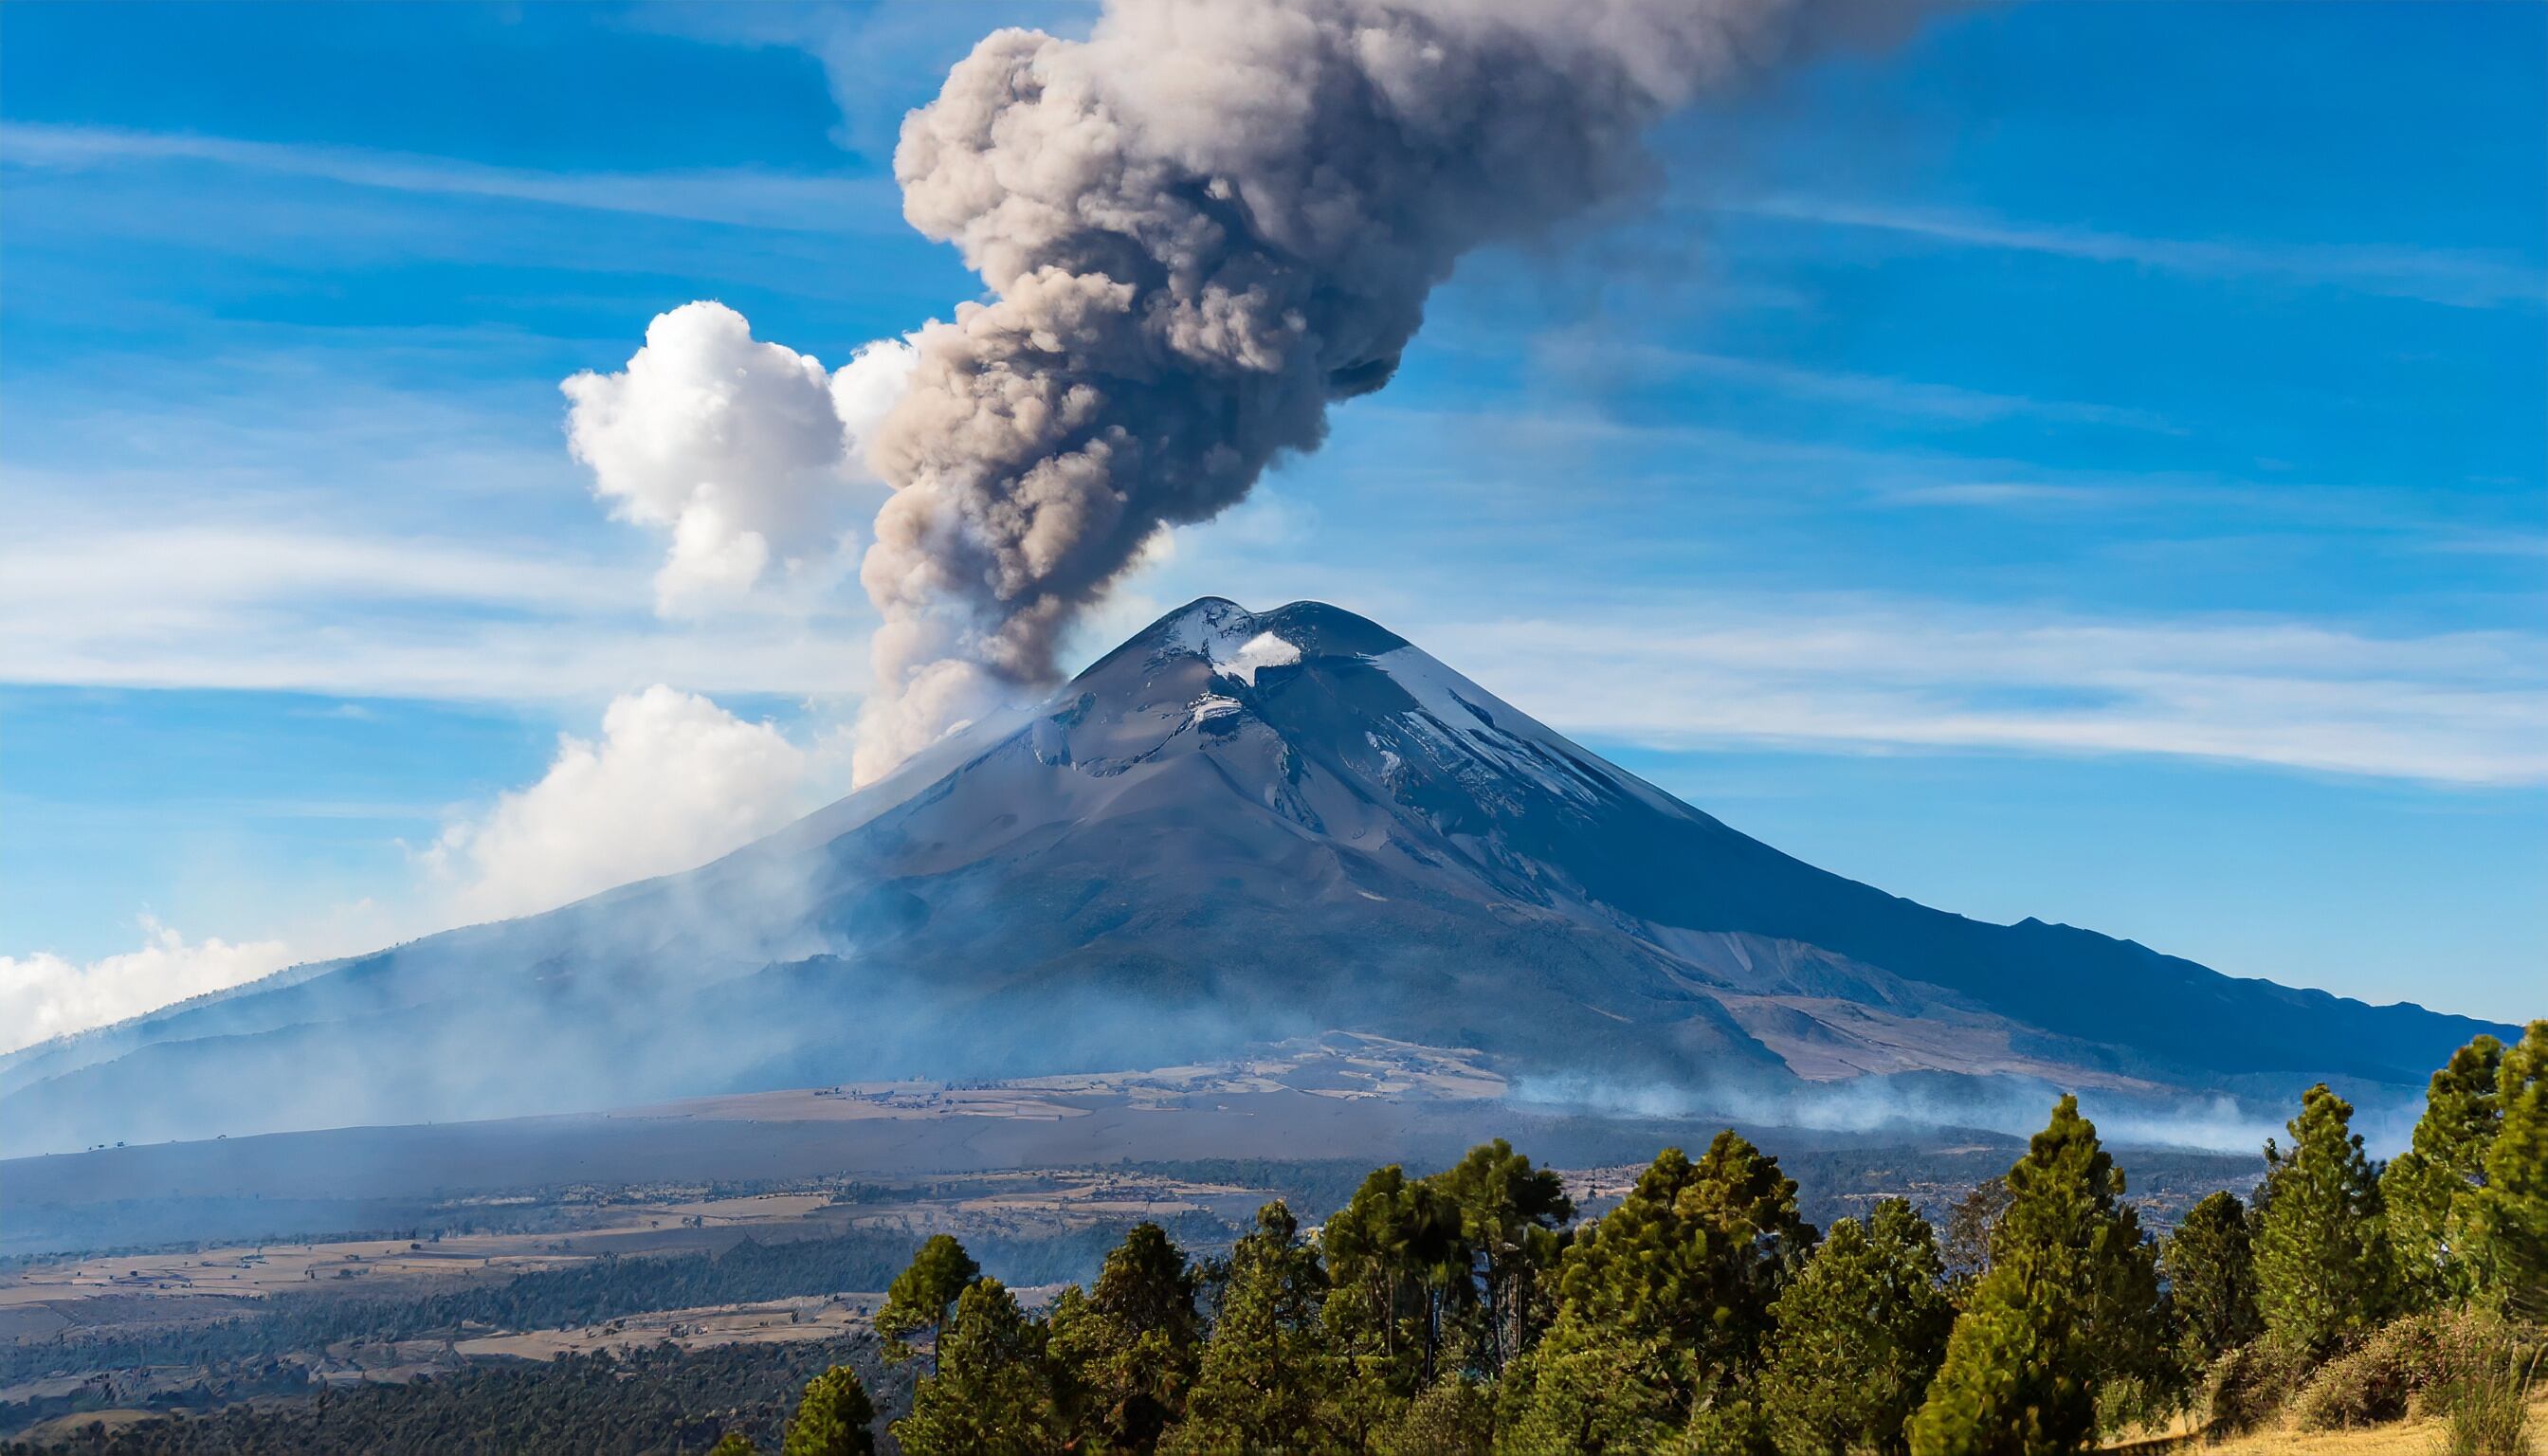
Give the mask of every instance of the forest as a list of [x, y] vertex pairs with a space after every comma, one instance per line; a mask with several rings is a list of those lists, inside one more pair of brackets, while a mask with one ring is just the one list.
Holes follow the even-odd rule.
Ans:
[[[1134, 1226], [1092, 1279], [1031, 1310], [953, 1235], [932, 1236], [890, 1282], [872, 1348], [797, 1368], [750, 1354], [755, 1390], [650, 1379], [645, 1356], [614, 1372], [607, 1357], [363, 1394], [364, 1450], [777, 1450], [785, 1456], [1370, 1451], [1385, 1456], [1666, 1452], [1710, 1456], [2072, 1452], [2173, 1419], [2217, 1436], [2280, 1420], [2304, 1431], [2375, 1424], [2417, 1412], [2442, 1418], [2449, 1452], [2495, 1456], [2531, 1450], [2527, 1403], [2548, 1335], [2548, 1020], [2511, 1046], [2481, 1036], [2435, 1072], [2409, 1149], [2382, 1165], [2367, 1154], [2347, 1101], [2322, 1084], [2307, 1092], [2250, 1195], [2212, 1194], [2162, 1238], [2143, 1227], [2122, 1170], [2068, 1096], [2002, 1178], [1978, 1186], [1940, 1230], [1899, 1198], [1818, 1230], [1799, 1214], [1796, 1183], [1741, 1135], [1724, 1131], [1695, 1156], [1666, 1147], [1613, 1209], [1581, 1221], [1560, 1177], [1497, 1139], [1427, 1177], [1380, 1167], [1315, 1228], [1277, 1200], [1225, 1254], [1193, 1258], [1157, 1224]], [[321, 1449], [320, 1427], [253, 1409], [75, 1436], [68, 1449], [120, 1453]], [[573, 1422], [602, 1389], [634, 1391], [652, 1417]], [[772, 1410], [774, 1374], [801, 1384], [783, 1426]], [[582, 1435], [522, 1445], [532, 1428]]]
[[669, 1452], [705, 1450], [731, 1432], [761, 1441], [774, 1451], [807, 1382], [830, 1369], [862, 1365], [882, 1398], [907, 1390], [908, 1372], [878, 1365], [872, 1336], [852, 1340], [737, 1344], [688, 1352], [669, 1344], [624, 1354], [568, 1354], [546, 1363], [511, 1362], [472, 1367], [455, 1375], [395, 1386], [372, 1385], [306, 1398], [232, 1406], [209, 1417], [157, 1419], [108, 1437], [102, 1426], [46, 1449], [22, 1442], [4, 1449], [186, 1453], [448, 1452]]

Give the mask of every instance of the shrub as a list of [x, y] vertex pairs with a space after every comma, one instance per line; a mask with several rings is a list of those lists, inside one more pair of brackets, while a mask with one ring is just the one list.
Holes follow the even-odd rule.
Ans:
[[2305, 1384], [2291, 1405], [2294, 1422], [2301, 1430], [2318, 1431], [2360, 1427], [2397, 1420], [2408, 1414], [2412, 1398], [2441, 1382], [2447, 1366], [2442, 1327], [2447, 1317], [2426, 1315], [2401, 1319], [2379, 1328], [2358, 1343], [2324, 1363]]
[[2214, 1361], [2207, 1373], [2197, 1405], [2207, 1430], [2217, 1436], [2231, 1435], [2261, 1426], [2276, 1417], [2309, 1373], [2311, 1365], [2305, 1349], [2266, 1336], [2230, 1349]]
[[[2461, 1400], [2479, 1398], [2503, 1380], [2504, 1369], [2522, 1369], [2540, 1354], [2540, 1336], [2485, 1311], [2433, 1311], [2385, 1324], [2314, 1372], [2286, 1363], [2282, 1380], [2299, 1387], [2286, 1404], [2298, 1430], [2342, 1430], [2454, 1410]], [[2266, 1404], [2250, 1394], [2250, 1410]]]

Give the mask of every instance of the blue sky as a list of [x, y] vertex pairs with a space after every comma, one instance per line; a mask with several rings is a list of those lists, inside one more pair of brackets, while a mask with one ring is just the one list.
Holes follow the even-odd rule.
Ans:
[[[1224, 520], [1185, 530], [1082, 631], [1084, 655], [1191, 594], [1330, 599], [1376, 616], [1500, 692], [1739, 827], [1815, 863], [1957, 912], [2080, 923], [2245, 974], [2510, 1019], [2548, 1011], [2548, 8], [2037, 4], [1946, 13], [1900, 46], [1832, 58], [1668, 124], [1650, 196], [1531, 249], [1475, 255], [1437, 296], [1404, 373]], [[350, 952], [708, 850], [838, 792], [872, 614], [847, 583], [690, 618], [654, 610], [663, 534], [609, 514], [565, 443], [563, 378], [624, 368], [658, 313], [708, 298], [829, 366], [973, 297], [977, 280], [901, 223], [886, 154], [896, 121], [992, 25], [1085, 26], [1080, 7], [69, 6], [21, 1], [0, 16], [0, 957], [44, 994], [114, 1012], [296, 956]], [[561, 817], [651, 848], [635, 863], [557, 839]], [[671, 735], [608, 707], [660, 682]]]

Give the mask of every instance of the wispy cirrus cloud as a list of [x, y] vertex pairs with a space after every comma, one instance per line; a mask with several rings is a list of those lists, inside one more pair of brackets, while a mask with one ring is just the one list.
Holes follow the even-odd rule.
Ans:
[[[870, 0], [853, 5], [831, 0], [791, 5], [709, 3], [704, 0], [663, 0], [619, 14], [617, 24], [711, 44], [793, 48], [821, 63], [840, 118], [833, 139], [846, 148], [880, 160], [890, 158], [903, 114], [934, 97], [949, 67], [970, 50], [987, 27], [983, 7], [933, 0]], [[1066, 37], [1083, 34], [1099, 14], [1096, 0], [1004, 0], [991, 24], [1032, 28]]]
[[2252, 242], [2144, 236], [2081, 226], [2011, 222], [1980, 213], [1904, 207], [1801, 196], [1775, 196], [1722, 201], [1717, 210], [1809, 225], [1892, 233], [1952, 246], [1992, 249], [2139, 267], [2199, 277], [2281, 281], [2470, 309], [2548, 306], [2548, 271], [2536, 262], [2492, 252], [2384, 244]]
[[1807, 400], [1959, 424], [1982, 424], [2017, 418], [2119, 427], [2171, 434], [2184, 432], [2155, 411], [2112, 405], [2005, 394], [1865, 373], [1805, 368], [1773, 361], [1601, 338], [1576, 329], [1543, 340], [1537, 353], [1543, 363], [1593, 382], [1650, 384], [1703, 378]]
[[1480, 662], [1485, 684], [1571, 731], [1666, 749], [1742, 743], [1862, 752], [1957, 751], [2175, 757], [2478, 787], [2548, 783], [2548, 639], [2507, 631], [2380, 637], [2299, 620], [2249, 617], [2095, 618], [1894, 598], [1806, 598], [1774, 603], [1682, 602], [1624, 616], [1555, 614], [1440, 626], [1416, 635], [1447, 660]]
[[[661, 682], [694, 692], [844, 699], [864, 677], [865, 604], [843, 583], [814, 575], [707, 620], [665, 622], [652, 609], [653, 543], [602, 520], [545, 410], [521, 420], [479, 402], [420, 398], [349, 370], [333, 355], [225, 361], [238, 392], [178, 409], [47, 396], [44, 432], [22, 427], [0, 486], [18, 504], [14, 534], [0, 541], [0, 682], [274, 690], [449, 701], [592, 705]], [[1824, 752], [1956, 751], [2175, 756], [2452, 785], [2548, 782], [2548, 643], [2526, 630], [2439, 633], [2366, 629], [2282, 615], [2118, 610], [2100, 613], [1890, 593], [1832, 596], [1801, 576], [1601, 605], [1662, 585], [1581, 576], [1592, 563], [1535, 557], [1537, 607], [1502, 573], [1454, 559], [1430, 568], [1358, 556], [1374, 539], [1341, 517], [1276, 542], [1246, 536], [1247, 520], [1185, 533], [1138, 576], [1108, 632], [1138, 626], [1138, 594], [1164, 605], [1207, 591], [1263, 602], [1317, 594], [1371, 613], [1564, 730], [1675, 747], [1746, 742]], [[1359, 424], [1411, 429], [1409, 439], [1466, 442], [1441, 463], [1457, 480], [1399, 491], [1430, 514], [1448, 489], [1474, 514], [1498, 464], [1524, 477], [1503, 526], [1546, 535], [1553, 515], [1598, 510], [1624, 527], [1647, 520], [1647, 499], [1607, 502], [1546, 488], [1556, 462], [1657, 456], [1682, 476], [1828, 484], [1815, 508], [2106, 503], [2108, 491], [2195, 491], [2165, 478], [2026, 477], [2024, 464], [1585, 417], [1372, 415]], [[2314, 489], [2306, 506], [2320, 517], [2376, 505]], [[37, 407], [22, 391], [11, 419]]]
[[1225, 553], [1201, 530], [1189, 549], [1133, 585], [1161, 603], [1212, 589], [1253, 606], [1317, 596], [1373, 616], [1522, 709], [1581, 739], [1673, 751], [1761, 748], [1817, 754], [1957, 754], [2174, 759], [2481, 790], [2548, 785], [2548, 636], [2532, 630], [2386, 631], [2270, 612], [2071, 611], [2034, 601], [1974, 602], [1903, 592], [1668, 590], [1627, 585], [1567, 591], [1406, 568], [1382, 578], [1345, 564], [1267, 560], [1260, 551]]
[[[2371, 777], [2477, 786], [2548, 783], [2548, 639], [2518, 630], [2380, 635], [2296, 618], [2253, 615], [2101, 616], [1875, 594], [1774, 593], [1658, 599], [1627, 609], [1575, 604], [1523, 616], [1455, 586], [1376, 603], [1353, 579], [1255, 585], [1205, 550], [1133, 585], [1163, 600], [1188, 573], [1259, 601], [1311, 589], [1370, 611], [1509, 699], [1571, 733], [1667, 749], [1746, 743], [1816, 752], [1960, 751], [2180, 757]], [[596, 699], [665, 680], [701, 691], [834, 697], [863, 680], [860, 624], [774, 613], [706, 626], [667, 627], [648, 611], [645, 568], [560, 567], [537, 552], [232, 529], [25, 542], [0, 553], [0, 682], [268, 689], [459, 701]]]
[[560, 560], [552, 542], [422, 541], [401, 535], [328, 529], [301, 519], [182, 525], [115, 532], [52, 528], [0, 546], [0, 681], [24, 683], [300, 691], [472, 702], [593, 700], [666, 679], [706, 690], [830, 695], [864, 680], [864, 640], [856, 627], [802, 614], [787, 600], [703, 625], [664, 624], [653, 615], [645, 566]]
[[890, 178], [786, 174], [747, 169], [647, 173], [567, 173], [499, 166], [457, 159], [347, 147], [287, 144], [213, 136], [84, 126], [0, 122], [0, 164], [56, 172], [182, 162], [409, 194], [479, 198], [752, 228], [823, 233], [862, 233], [900, 230], [899, 196]]
[[2123, 500], [2147, 500], [2153, 492], [2130, 493], [2126, 488], [2030, 482], [1993, 482], [1983, 481], [1902, 487], [1878, 493], [1875, 499], [1882, 504], [1912, 506], [2015, 507], [2019, 506], [2093, 507], [2113, 504]]

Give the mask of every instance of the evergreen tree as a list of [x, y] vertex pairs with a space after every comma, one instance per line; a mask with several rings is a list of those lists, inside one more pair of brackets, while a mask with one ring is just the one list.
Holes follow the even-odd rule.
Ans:
[[1490, 1456], [1495, 1434], [1493, 1402], [1484, 1388], [1456, 1375], [1427, 1388], [1393, 1420], [1376, 1431], [1369, 1446], [1376, 1456]]
[[910, 1413], [890, 1427], [905, 1456], [1043, 1456], [1067, 1450], [1068, 1436], [1050, 1385], [1043, 1328], [1026, 1317], [1009, 1291], [997, 1279], [981, 1278], [964, 1287], [943, 1337], [937, 1371], [917, 1384]]
[[[1643, 1429], [1638, 1438], [1655, 1445], [1686, 1424], [1689, 1414], [1752, 1374], [1770, 1324], [1770, 1308], [1813, 1244], [1815, 1231], [1797, 1214], [1794, 1183], [1748, 1141], [1727, 1130], [1695, 1164], [1677, 1148], [1666, 1149], [1643, 1174], [1622, 1204], [1581, 1232], [1561, 1262], [1561, 1305], [1532, 1376], [1547, 1400], [1572, 1409], [1583, 1397], [1566, 1384], [1608, 1364], [1586, 1349], [1651, 1348], [1656, 1362], [1646, 1376], [1660, 1392], [1666, 1430]], [[1552, 1439], [1575, 1418], [1563, 1413], [1531, 1417], [1530, 1429]], [[1604, 1441], [1619, 1440], [1617, 1424], [1606, 1411], [1597, 1413]], [[1620, 1393], [1632, 1410], [1650, 1404], [1643, 1392]]]
[[2263, 1327], [2256, 1301], [2256, 1276], [2247, 1210], [2235, 1195], [2218, 1191], [2197, 1203], [2162, 1246], [2159, 1265], [2168, 1285], [2174, 1317], [2189, 1351], [2204, 1362], [2254, 1338]]
[[749, 1436], [740, 1431], [730, 1430], [723, 1434], [709, 1452], [709, 1456], [757, 1456], [757, 1449]]
[[1760, 1402], [1781, 1456], [1867, 1451], [1893, 1453], [1907, 1450], [1906, 1421], [1917, 1410], [1944, 1358], [1954, 1312], [1941, 1288], [1944, 1272], [1932, 1228], [1906, 1200], [1884, 1199], [1863, 1225], [1853, 1218], [1839, 1221], [1774, 1306], [1775, 1330], [1760, 1388]]
[[2412, 1310], [2461, 1303], [2474, 1291], [2464, 1225], [2472, 1209], [2471, 1192], [2484, 1182], [2486, 1155], [2501, 1120], [2498, 1079], [2504, 1048], [2496, 1038], [2482, 1035], [2460, 1049], [2430, 1079], [2425, 1108], [2413, 1132], [2411, 1146], [2384, 1169], [2379, 1180], [2392, 1252], [2396, 1260], [2401, 1302]]
[[854, 1370], [846, 1364], [835, 1366], [809, 1383], [784, 1433], [782, 1456], [872, 1456], [874, 1444], [870, 1429], [875, 1413], [864, 1387]]
[[1686, 1418], [1690, 1400], [1666, 1373], [1681, 1362], [1659, 1335], [1642, 1338], [1568, 1337], [1553, 1326], [1551, 1335], [1507, 1370], [1499, 1390], [1496, 1450], [1505, 1456], [1597, 1456], [1654, 1451], [1667, 1445]]
[[1181, 1411], [1200, 1357], [1201, 1325], [1196, 1304], [1198, 1277], [1183, 1254], [1155, 1223], [1138, 1224], [1108, 1256], [1091, 1293], [1066, 1288], [1047, 1317], [1048, 1350], [1079, 1450], [1094, 1452], [1147, 1452], [1154, 1449], [1164, 1429]]
[[903, 1273], [888, 1285], [886, 1305], [875, 1316], [874, 1327], [884, 1338], [887, 1357], [899, 1362], [912, 1354], [905, 1338], [926, 1328], [932, 1336], [932, 1371], [938, 1369], [937, 1347], [944, 1342], [950, 1310], [979, 1274], [979, 1267], [956, 1237], [942, 1233], [927, 1240]]
[[2497, 1089], [2502, 1121], [2484, 1159], [2485, 1185], [2471, 1196], [2470, 1233], [2478, 1292], [2483, 1299], [2522, 1319], [2548, 1319], [2548, 1019], [2530, 1022], [2521, 1041], [2502, 1055]]
[[1300, 1239], [1297, 1219], [1278, 1201], [1259, 1211], [1257, 1228], [1237, 1241], [1229, 1256], [1228, 1281], [1182, 1420], [1168, 1429], [1161, 1450], [1192, 1453], [1320, 1451], [1340, 1446], [1330, 1403], [1336, 1393], [1335, 1360], [1326, 1345], [1320, 1315], [1327, 1282], [1317, 1251]]
[[2008, 1207], [2010, 1196], [2005, 1179], [1996, 1177], [1980, 1182], [1953, 1207], [1946, 1224], [1940, 1250], [1950, 1299], [1959, 1310], [1990, 1263], [1990, 1242], [1994, 1228]]
[[1485, 1372], [1499, 1372], [1528, 1349], [1554, 1309], [1550, 1278], [1564, 1249], [1563, 1228], [1573, 1218], [1574, 1206], [1556, 1172], [1535, 1168], [1502, 1138], [1476, 1147], [1434, 1180], [1459, 1211], [1462, 1238], [1472, 1258], [1483, 1328], [1473, 1359]]
[[1459, 1208], [1429, 1181], [1409, 1179], [1395, 1163], [1370, 1173], [1345, 1208], [1326, 1220], [1320, 1241], [1329, 1283], [1322, 1314], [1334, 1349], [1350, 1362], [1355, 1384], [1398, 1401], [1407, 1401], [1433, 1379], [1446, 1312], [1456, 1319], [1472, 1294], [1469, 1276], [1472, 1255], [1464, 1238]]
[[2301, 1115], [2287, 1126], [2294, 1142], [2288, 1154], [2269, 1139], [2266, 1150], [2269, 1165], [2255, 1244], [2258, 1305], [2267, 1332], [2290, 1348], [2323, 1356], [2345, 1338], [2377, 1326], [2390, 1311], [2392, 1279], [2381, 1223], [2379, 1186], [2358, 1135], [2350, 1133], [2351, 1105], [2320, 1083], [2306, 1094]]
[[1945, 1363], [1909, 1427], [1910, 1449], [1920, 1456], [1964, 1456], [1968, 1453], [2056, 1454], [2082, 1449], [2096, 1433], [2098, 1388], [2106, 1380], [2142, 1375], [2155, 1369], [2161, 1320], [2153, 1249], [2141, 1239], [2137, 1214], [2121, 1202], [2125, 1181], [2068, 1095], [2006, 1178], [2011, 1200], [1992, 1237], [1989, 1269], [1979, 1277], [1950, 1335]]

